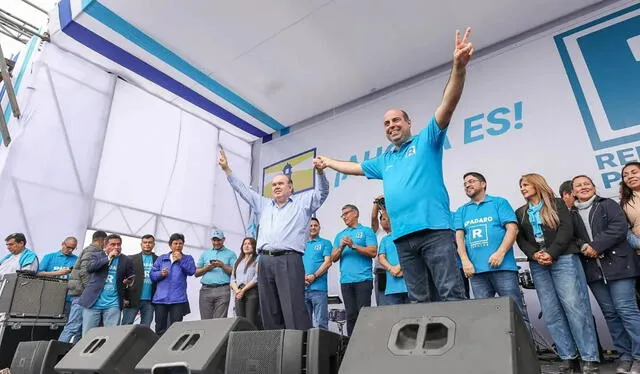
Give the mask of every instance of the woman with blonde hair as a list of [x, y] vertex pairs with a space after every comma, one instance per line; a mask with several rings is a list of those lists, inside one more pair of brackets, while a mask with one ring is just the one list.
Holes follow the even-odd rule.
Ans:
[[592, 316], [586, 279], [579, 255], [580, 251], [575, 242], [571, 217], [563, 200], [555, 197], [553, 191], [543, 177], [538, 174], [525, 174], [520, 179], [520, 190], [527, 203], [516, 210], [519, 227], [516, 243], [528, 258], [533, 279], [542, 310], [544, 321], [555, 343], [560, 357], [563, 361], [561, 365], [560, 373], [570, 373], [578, 369], [578, 356], [582, 358], [582, 373], [600, 373], [597, 364], [599, 356], [594, 322]]

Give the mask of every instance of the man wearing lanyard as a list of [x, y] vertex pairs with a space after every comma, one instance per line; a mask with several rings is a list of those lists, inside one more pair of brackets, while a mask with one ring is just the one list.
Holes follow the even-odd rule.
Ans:
[[225, 153], [221, 150], [218, 163], [227, 176], [229, 182], [234, 190], [248, 203], [259, 218], [259, 234], [257, 240], [257, 246], [260, 259], [258, 274], [258, 289], [264, 329], [294, 329], [305, 330], [311, 328], [311, 322], [305, 304], [305, 273], [302, 258], [306, 245], [311, 217], [327, 198], [329, 191], [329, 184], [323, 169], [316, 158], [313, 163], [319, 179], [314, 190], [306, 191], [293, 195], [293, 180], [285, 174], [276, 175], [271, 182], [272, 198], [265, 198], [249, 188], [232, 174]]

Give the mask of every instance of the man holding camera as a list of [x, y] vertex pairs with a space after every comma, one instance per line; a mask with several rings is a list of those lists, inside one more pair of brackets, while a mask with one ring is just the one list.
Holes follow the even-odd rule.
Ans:
[[221, 230], [215, 229], [212, 231], [211, 238], [213, 248], [203, 252], [198, 261], [195, 276], [202, 277], [201, 282], [202, 286], [199, 296], [199, 303], [201, 319], [223, 318], [227, 317], [230, 300], [230, 276], [232, 272], [233, 265], [237, 259], [236, 254], [224, 246], [225, 236]]

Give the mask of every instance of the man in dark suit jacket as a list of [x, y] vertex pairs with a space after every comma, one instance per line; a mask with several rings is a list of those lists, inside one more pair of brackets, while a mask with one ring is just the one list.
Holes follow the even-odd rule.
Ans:
[[124, 308], [123, 312], [121, 325], [133, 324], [137, 313], [140, 312], [140, 325], [150, 326], [154, 316], [154, 308], [151, 302], [156, 289], [156, 283], [151, 281], [150, 276], [150, 272], [158, 256], [153, 251], [155, 244], [155, 239], [153, 235], [147, 234], [142, 237], [141, 242], [141, 252], [130, 257], [136, 277], [136, 281], [125, 291]]
[[133, 281], [134, 274], [131, 261], [127, 256], [120, 256], [122, 240], [119, 235], [112, 234], [106, 237], [104, 251], [93, 253], [89, 262], [87, 270], [91, 277], [78, 301], [79, 305], [83, 307], [83, 315], [82, 330], [84, 336], [89, 329], [99, 326], [101, 321], [105, 327], [115, 326], [119, 325], [123, 297], [126, 289]]

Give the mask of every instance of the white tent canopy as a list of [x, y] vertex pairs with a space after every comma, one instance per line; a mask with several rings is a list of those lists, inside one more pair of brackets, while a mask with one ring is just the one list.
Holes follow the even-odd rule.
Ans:
[[[217, 165], [218, 150], [224, 147], [235, 173], [243, 180], [250, 181], [251, 151], [250, 144], [183, 110], [54, 45], [47, 44], [41, 54], [37, 54], [26, 69], [23, 85], [19, 98], [23, 115], [8, 124], [13, 138], [11, 146], [0, 151], [6, 161], [0, 177], [0, 225], [3, 233], [22, 232], [26, 234], [29, 247], [41, 256], [58, 249], [63, 238], [70, 235], [78, 237], [81, 245], [88, 227], [136, 237], [153, 233], [159, 242], [156, 251], [161, 253], [167, 250], [166, 241], [173, 232], [183, 233], [186, 237], [186, 252], [198, 258], [202, 250], [210, 248], [209, 233], [214, 226], [225, 231], [227, 246], [237, 251], [245, 234], [249, 212], [246, 204], [239, 204], [224, 175]], [[196, 280], [191, 280], [190, 294], [194, 295], [198, 288]], [[192, 305], [192, 318], [198, 318], [197, 305]]]

